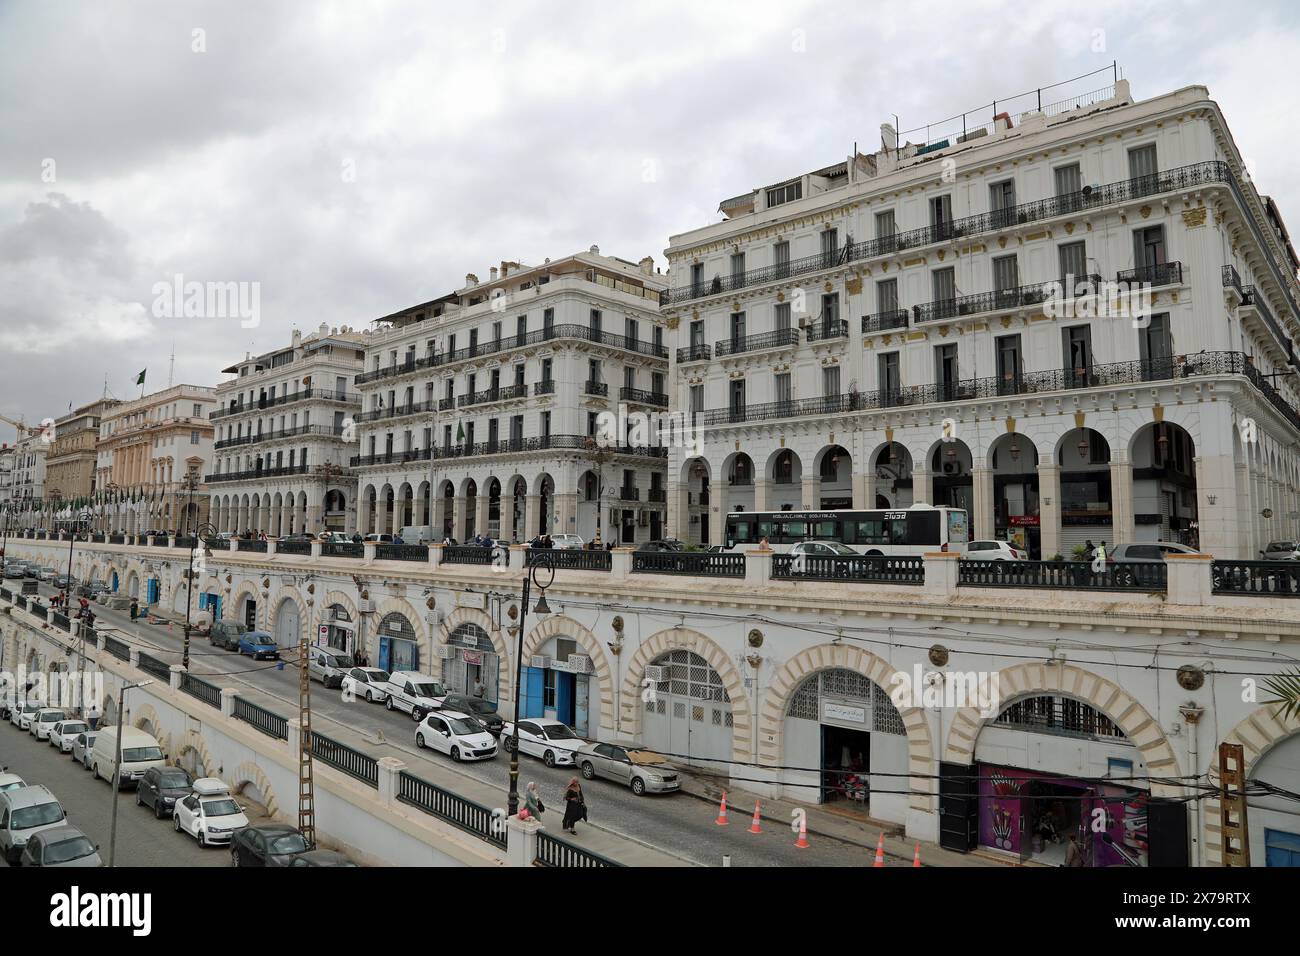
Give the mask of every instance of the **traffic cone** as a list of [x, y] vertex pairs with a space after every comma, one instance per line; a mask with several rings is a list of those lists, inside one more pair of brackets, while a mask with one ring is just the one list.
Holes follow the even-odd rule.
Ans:
[[795, 845], [798, 848], [808, 848], [810, 845], [807, 839], [806, 822], [806, 818], [800, 816], [799, 835]]
[[919, 841], [915, 847], [914, 859], [913, 864], [913, 868], [921, 868], [920, 856], [919, 847]]
[[762, 831], [760, 824], [760, 810], [759, 801], [756, 799], [755, 809], [751, 826], [748, 832], [753, 833], [761, 833]]
[[719, 813], [714, 824], [722, 826], [728, 825], [727, 813], [726, 794], [723, 790]]
[[881, 831], [875, 857], [874, 868], [882, 868], [885, 866], [884, 859], [884, 835]]

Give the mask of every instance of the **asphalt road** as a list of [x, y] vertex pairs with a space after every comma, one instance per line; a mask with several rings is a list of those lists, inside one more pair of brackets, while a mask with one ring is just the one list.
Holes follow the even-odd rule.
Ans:
[[[64, 808], [70, 824], [82, 830], [100, 849], [101, 856], [107, 865], [111, 829], [112, 789], [108, 783], [96, 779], [77, 762], [5, 720], [0, 723], [0, 765], [19, 775], [30, 785], [44, 785], [57, 797]], [[169, 820], [156, 821], [151, 810], [137, 806], [133, 788], [119, 791], [115, 865], [137, 867], [170, 867], [230, 866], [229, 853], [223, 848], [200, 849], [193, 839], [175, 832]]]
[[[753, 807], [734, 807], [730, 809], [731, 826], [716, 827], [717, 806], [684, 794], [635, 796], [627, 788], [600, 779], [583, 783], [590, 820], [611, 831], [701, 865], [717, 866], [730, 854], [732, 866], [871, 866], [875, 850], [820, 835], [810, 836], [811, 848], [795, 848], [796, 836], [787, 825], [765, 820], [761, 835], [747, 832]], [[328, 718], [340, 722], [354, 732], [404, 751], [403, 758], [415, 769], [426, 760], [500, 788], [504, 807], [508, 790], [509, 756], [501, 751], [494, 760], [456, 764], [443, 755], [415, 749], [415, 725], [410, 716], [362, 701], [344, 702], [337, 690], [326, 690], [313, 683], [313, 712], [317, 730], [329, 734]], [[246, 684], [283, 702], [281, 713], [294, 713], [298, 707], [297, 670], [293, 663], [278, 671], [275, 665], [212, 647], [204, 637], [191, 644], [191, 672], [206, 678], [221, 676], [224, 687]], [[125, 631], [135, 644], [153, 644], [168, 651], [158, 655], [170, 663], [179, 662], [183, 639], [181, 628], [130, 621], [129, 613], [95, 606], [98, 626], [111, 625]], [[546, 768], [538, 759], [522, 755], [520, 765], [520, 790], [530, 781], [537, 782], [547, 809], [546, 822], [557, 830], [564, 809], [563, 792], [577, 768]], [[55, 593], [46, 585], [40, 586], [43, 596]], [[889, 865], [905, 865], [891, 859]]]

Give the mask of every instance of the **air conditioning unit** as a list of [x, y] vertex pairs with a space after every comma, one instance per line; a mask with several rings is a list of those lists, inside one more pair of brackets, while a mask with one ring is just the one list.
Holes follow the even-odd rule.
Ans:
[[960, 474], [960, 464], [956, 462], [945, 462], [943, 465], [943, 470], [945, 474], [952, 475]]
[[438, 645], [434, 648], [435, 656], [440, 659], [445, 660], [455, 659], [458, 649], [451, 645], [443, 644]]
[[360, 613], [371, 613], [375, 612], [376, 608], [375, 602], [372, 600], [358, 600], [358, 609]]
[[584, 674], [588, 674], [592, 673], [592, 663], [590, 658], [584, 655], [570, 654], [568, 661], [573, 673]]
[[645, 679], [656, 683], [665, 682], [668, 678], [668, 668], [660, 665], [647, 665], [644, 672]]
[[534, 655], [530, 657], [530, 667], [538, 669], [549, 669], [551, 662], [551, 658], [547, 655]]
[[647, 527], [649, 524], [649, 513], [646, 511], [641, 511], [638, 520], [638, 525], [641, 527]]
[[805, 314], [798, 317], [798, 326], [801, 328], [807, 328], [810, 324], [813, 318], [809, 315]]

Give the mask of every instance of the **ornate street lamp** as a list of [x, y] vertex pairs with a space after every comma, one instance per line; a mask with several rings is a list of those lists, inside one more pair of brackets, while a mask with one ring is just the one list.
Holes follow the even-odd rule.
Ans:
[[526, 618], [530, 593], [530, 583], [538, 588], [540, 595], [533, 612], [542, 618], [551, 612], [544, 594], [555, 578], [554, 559], [549, 550], [541, 549], [528, 554], [534, 560], [525, 574], [522, 584], [518, 627], [513, 629], [516, 639], [516, 670], [514, 692], [514, 719], [511, 736], [503, 742], [511, 757], [509, 771], [508, 816], [514, 816], [518, 811], [518, 779], [519, 757], [518, 736], [522, 679], [522, 653]]

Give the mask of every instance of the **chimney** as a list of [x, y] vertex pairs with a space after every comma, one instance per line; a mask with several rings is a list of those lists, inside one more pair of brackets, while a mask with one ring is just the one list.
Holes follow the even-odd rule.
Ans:
[[500, 264], [500, 277], [503, 279], [507, 277], [509, 270], [509, 263], [503, 259]]
[[890, 152], [896, 151], [898, 146], [898, 134], [891, 123], [883, 123], [880, 128], [881, 134], [882, 148]]
[[589, 250], [592, 255], [600, 255], [599, 245], [593, 244]]
[[292, 334], [292, 346], [296, 347], [301, 344], [301, 331], [297, 329], [293, 329]]
[[644, 275], [651, 276], [654, 274], [654, 262], [652, 256], [647, 256], [638, 262], [641, 271]]
[[472, 288], [477, 286], [479, 281], [477, 276], [472, 273], [467, 273], [465, 278], [466, 286]]

